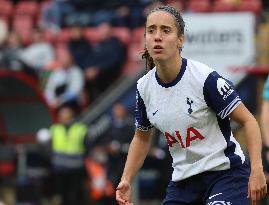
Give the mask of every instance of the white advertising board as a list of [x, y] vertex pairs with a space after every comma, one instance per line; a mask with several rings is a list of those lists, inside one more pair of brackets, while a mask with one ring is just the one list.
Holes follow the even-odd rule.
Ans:
[[183, 17], [186, 25], [185, 30], [185, 41], [182, 53], [182, 56], [205, 63], [230, 80], [235, 84], [237, 84], [241, 81], [245, 74], [243, 73], [234, 73], [228, 68], [232, 66], [243, 66], [255, 63], [255, 16], [250, 13], [210, 13], [206, 14], [184, 14]]

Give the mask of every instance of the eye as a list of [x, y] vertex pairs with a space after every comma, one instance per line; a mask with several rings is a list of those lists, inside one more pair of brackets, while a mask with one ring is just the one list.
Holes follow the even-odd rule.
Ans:
[[164, 33], [168, 34], [170, 31], [171, 30], [167, 28], [163, 30], [164, 32]]
[[147, 33], [153, 33], [154, 30], [152, 28], [148, 28], [150, 29], [147, 29]]

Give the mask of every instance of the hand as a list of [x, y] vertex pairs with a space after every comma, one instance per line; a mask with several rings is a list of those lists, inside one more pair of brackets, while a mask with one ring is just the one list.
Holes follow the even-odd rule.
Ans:
[[267, 192], [267, 188], [266, 179], [262, 168], [259, 168], [255, 169], [251, 171], [251, 172], [248, 185], [248, 198], [250, 198], [251, 199], [252, 205], [257, 205], [257, 203], [260, 199], [264, 198]]
[[116, 199], [119, 204], [120, 205], [132, 205], [134, 204], [130, 202], [131, 198], [131, 192], [132, 192], [130, 183], [126, 181], [121, 181], [116, 189]]

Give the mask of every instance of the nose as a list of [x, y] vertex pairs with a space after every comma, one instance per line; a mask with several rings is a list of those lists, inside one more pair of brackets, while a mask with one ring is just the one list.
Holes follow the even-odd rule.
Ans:
[[160, 31], [158, 29], [155, 34], [154, 39], [157, 43], [158, 42], [162, 40], [162, 36]]

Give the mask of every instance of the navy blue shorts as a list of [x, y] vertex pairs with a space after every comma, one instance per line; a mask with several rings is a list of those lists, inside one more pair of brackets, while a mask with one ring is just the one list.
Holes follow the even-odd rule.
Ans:
[[218, 171], [214, 171], [206, 172], [196, 175], [184, 180], [177, 182], [170, 181], [170, 182], [167, 188], [167, 193], [165, 198], [162, 203], [162, 205], [248, 205], [249, 203], [247, 198], [248, 192], [248, 183], [250, 172], [249, 164], [246, 162], [241, 166], [235, 167], [228, 170]]

